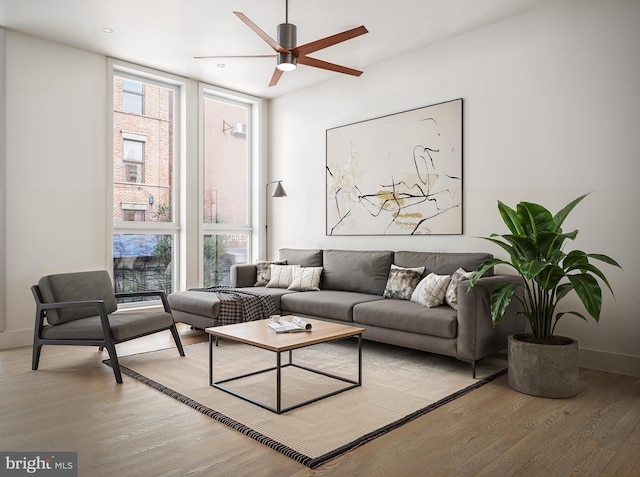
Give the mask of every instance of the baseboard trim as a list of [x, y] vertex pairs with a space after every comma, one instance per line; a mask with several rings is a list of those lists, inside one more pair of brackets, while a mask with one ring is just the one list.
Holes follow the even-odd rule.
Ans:
[[624, 355], [589, 349], [580, 348], [579, 353], [579, 363], [581, 367], [637, 377], [640, 377], [640, 357], [636, 356]]
[[32, 345], [33, 341], [33, 329], [27, 329], [23, 330], [19, 330], [5, 331], [0, 333], [0, 349], [7, 349], [20, 347]]

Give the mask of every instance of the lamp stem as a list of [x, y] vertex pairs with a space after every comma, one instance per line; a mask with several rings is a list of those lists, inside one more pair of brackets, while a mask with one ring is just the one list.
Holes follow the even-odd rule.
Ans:
[[282, 186], [282, 180], [275, 180], [267, 183], [265, 187], [265, 260], [269, 261], [269, 249], [268, 242], [269, 238], [268, 227], [268, 219], [269, 197], [269, 185], [277, 183], [278, 184], [274, 192], [273, 197], [286, 197], [287, 195]]
[[269, 183], [266, 184], [265, 191], [265, 260], [268, 261], [269, 259], [268, 236], [268, 219], [269, 197], [268, 191], [269, 187]]

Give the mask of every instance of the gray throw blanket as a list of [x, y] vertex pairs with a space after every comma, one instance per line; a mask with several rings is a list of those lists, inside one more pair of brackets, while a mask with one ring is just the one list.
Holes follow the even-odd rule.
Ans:
[[272, 296], [258, 293], [253, 291], [236, 289], [229, 286], [221, 285], [212, 287], [193, 289], [199, 291], [215, 292], [220, 302], [220, 309], [217, 319], [218, 325], [223, 325], [258, 320], [270, 317], [277, 312], [274, 300]]

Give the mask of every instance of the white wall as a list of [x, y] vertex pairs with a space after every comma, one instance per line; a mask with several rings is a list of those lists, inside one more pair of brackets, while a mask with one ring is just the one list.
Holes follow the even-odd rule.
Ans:
[[8, 31], [6, 35], [6, 323], [6, 331], [0, 334], [0, 348], [28, 344], [32, 341], [35, 307], [30, 288], [42, 274], [103, 268], [107, 265], [107, 158], [106, 59], [101, 56]]
[[[637, 271], [640, 267], [640, 254], [637, 246], [640, 163], [640, 51], [640, 2], [636, 0], [550, 2], [549, 6], [371, 67], [359, 79], [339, 75], [333, 81], [271, 100], [271, 176], [283, 179], [289, 198], [271, 202], [271, 257], [279, 247], [456, 251], [489, 251], [500, 256], [499, 248], [475, 237], [506, 231], [496, 210], [497, 199], [513, 206], [522, 199], [541, 203], [555, 212], [585, 191], [592, 194], [581, 203], [564, 226], [581, 230], [573, 248], [612, 255], [624, 266], [623, 271], [603, 266], [616, 294], [615, 300], [606, 291], [600, 324], [567, 316], [556, 331], [580, 340], [581, 362], [584, 366], [640, 376], [640, 321], [637, 315]], [[456, 236], [384, 237], [328, 237], [325, 233], [325, 129], [453, 99], [463, 97], [464, 160], [464, 235]], [[571, 309], [582, 309], [574, 298]]]

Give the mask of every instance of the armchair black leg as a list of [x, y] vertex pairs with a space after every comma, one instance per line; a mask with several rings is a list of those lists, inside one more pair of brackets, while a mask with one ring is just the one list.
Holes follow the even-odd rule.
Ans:
[[42, 347], [42, 344], [38, 344], [34, 343], [33, 347], [32, 358], [32, 370], [37, 370], [39, 365], [39, 361]]
[[183, 347], [175, 323], [174, 323], [170, 329], [171, 332], [175, 343], [178, 349], [180, 356], [184, 357], [185, 355]]
[[120, 368], [118, 358], [116, 352], [115, 345], [112, 343], [108, 343], [104, 346], [108, 349], [107, 350], [110, 358], [111, 364], [115, 377], [117, 383], [122, 384], [123, 382]]

